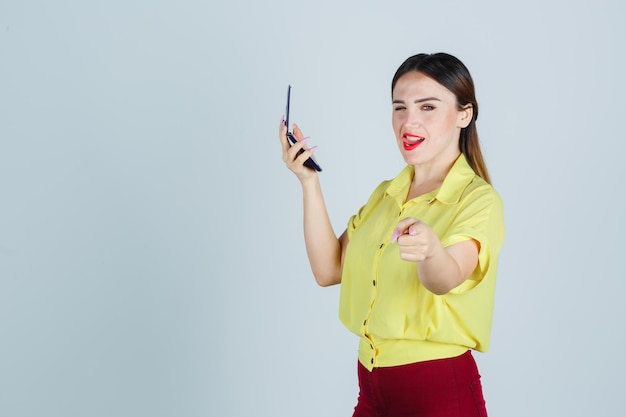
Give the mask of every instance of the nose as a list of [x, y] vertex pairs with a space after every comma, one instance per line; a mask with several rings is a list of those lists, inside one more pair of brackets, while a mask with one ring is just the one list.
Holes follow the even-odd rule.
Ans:
[[405, 125], [413, 128], [417, 127], [421, 125], [421, 116], [418, 110], [414, 108], [410, 107], [407, 110], [406, 118], [405, 121]]

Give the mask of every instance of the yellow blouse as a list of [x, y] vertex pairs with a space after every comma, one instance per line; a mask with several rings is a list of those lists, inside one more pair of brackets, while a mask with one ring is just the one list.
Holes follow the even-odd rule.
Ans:
[[[502, 201], [496, 191], [473, 171], [462, 154], [453, 166], [439, 189], [405, 202], [414, 171], [410, 165], [403, 169], [395, 179], [380, 183], [366, 204], [349, 220], [347, 230], [350, 241], [345, 255], [340, 294], [339, 318], [347, 328], [360, 337], [359, 360], [366, 368], [393, 366], [422, 361], [457, 356], [471, 348], [483, 352], [488, 349], [491, 329], [498, 255], [504, 236], [504, 225]], [[412, 217], [427, 223], [445, 246], [473, 238], [480, 244], [479, 264], [469, 279], [445, 295], [435, 295], [422, 286], [418, 278], [416, 264], [400, 259], [397, 244], [389, 242], [397, 221], [407, 217]]]

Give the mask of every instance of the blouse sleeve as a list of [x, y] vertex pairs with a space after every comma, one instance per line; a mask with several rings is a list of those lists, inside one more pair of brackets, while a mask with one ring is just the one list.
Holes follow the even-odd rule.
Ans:
[[356, 214], [352, 215], [348, 220], [347, 229], [348, 238], [351, 239], [353, 233], [372, 211], [383, 197], [386, 189], [390, 181], [386, 180], [379, 184], [373, 192], [366, 203], [366, 204], [361, 207]]
[[459, 212], [451, 229], [442, 239], [443, 246], [449, 246], [462, 241], [472, 239], [478, 242], [480, 246], [477, 267], [469, 278], [450, 292], [455, 293], [462, 293], [475, 287], [485, 278], [494, 275], [499, 252], [503, 242], [505, 232], [503, 210], [503, 205], [500, 197], [491, 186], [485, 186], [478, 190], [474, 190], [473, 194]]

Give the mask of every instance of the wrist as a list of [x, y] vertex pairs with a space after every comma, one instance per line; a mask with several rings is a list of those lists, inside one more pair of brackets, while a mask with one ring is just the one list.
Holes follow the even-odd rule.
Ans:
[[319, 184], [318, 177], [315, 172], [311, 174], [313, 175], [308, 175], [304, 177], [299, 178], [303, 191], [307, 191], [307, 190], [319, 188]]

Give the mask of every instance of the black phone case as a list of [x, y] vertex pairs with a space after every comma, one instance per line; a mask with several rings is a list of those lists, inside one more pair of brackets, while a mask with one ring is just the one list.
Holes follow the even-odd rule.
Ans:
[[[287, 97], [286, 114], [285, 124], [287, 127], [287, 137], [291, 145], [296, 144], [297, 140], [293, 135], [290, 130], [289, 122], [290, 100], [290, 95], [291, 87], [289, 84], [288, 89]], [[304, 162], [304, 166], [317, 171], [321, 172], [322, 170], [318, 163], [310, 157]], [[298, 156], [305, 151], [301, 148], [298, 152]]]

